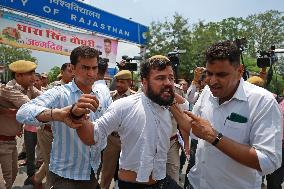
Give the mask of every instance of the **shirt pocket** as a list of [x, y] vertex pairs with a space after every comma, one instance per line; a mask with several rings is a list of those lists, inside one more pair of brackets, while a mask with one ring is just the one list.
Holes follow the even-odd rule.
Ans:
[[241, 143], [245, 143], [247, 134], [246, 132], [247, 132], [248, 123], [242, 123], [234, 122], [230, 120], [226, 120], [224, 127], [223, 134], [225, 136], [237, 142]]

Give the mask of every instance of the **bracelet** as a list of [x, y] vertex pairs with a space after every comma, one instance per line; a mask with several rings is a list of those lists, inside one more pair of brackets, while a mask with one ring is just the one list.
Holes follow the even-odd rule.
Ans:
[[216, 146], [219, 142], [223, 136], [223, 134], [219, 132], [215, 139], [211, 144], [214, 146]]
[[51, 109], [51, 119], [53, 122], [53, 117], [52, 113], [53, 109]]
[[85, 114], [83, 114], [79, 116], [76, 116], [75, 113], [74, 115], [72, 111], [74, 107], [76, 104], [77, 103], [73, 104], [70, 110], [69, 115], [72, 119], [77, 120], [81, 119]]

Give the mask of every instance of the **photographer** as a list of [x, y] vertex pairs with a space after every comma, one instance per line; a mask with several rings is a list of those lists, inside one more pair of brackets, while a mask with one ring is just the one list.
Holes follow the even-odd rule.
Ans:
[[197, 67], [194, 71], [194, 77], [190, 87], [188, 88], [187, 93], [187, 98], [191, 105], [192, 107], [196, 102], [201, 92], [205, 86], [206, 84], [205, 80], [206, 74], [206, 69], [203, 67]]

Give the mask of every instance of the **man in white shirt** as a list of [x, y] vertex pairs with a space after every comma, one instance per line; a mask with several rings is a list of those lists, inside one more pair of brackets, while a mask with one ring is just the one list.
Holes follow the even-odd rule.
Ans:
[[178, 121], [180, 127], [190, 132], [189, 124], [192, 128], [192, 133], [199, 138], [196, 156], [196, 163], [188, 175], [190, 183], [194, 189], [218, 189], [222, 188], [231, 189], [242, 188], [261, 189], [261, 176], [274, 172], [281, 164], [282, 117], [277, 102], [273, 96], [269, 91], [246, 82], [242, 79], [243, 67], [240, 63], [240, 52], [234, 43], [227, 41], [213, 44], [206, 52], [206, 61], [207, 79], [208, 85], [204, 89], [193, 109], [193, 113], [186, 112], [187, 116], [180, 111], [175, 107], [172, 108], [172, 112]]
[[[170, 60], [163, 56], [158, 55], [152, 57], [145, 62], [141, 64], [141, 77], [143, 85], [143, 92], [120, 99], [113, 102], [105, 114], [99, 119], [92, 123], [88, 120], [81, 120], [84, 126], [76, 127], [81, 126], [80, 122], [69, 123], [69, 126], [76, 128], [78, 135], [84, 143], [90, 145], [94, 144], [99, 148], [105, 144], [108, 135], [116, 130], [120, 136], [121, 142], [121, 150], [119, 162], [119, 171], [118, 175], [119, 179], [119, 188], [128, 189], [144, 189], [150, 187], [154, 189], [182, 189], [172, 178], [166, 176], [166, 171], [167, 153], [169, 149], [170, 140], [172, 129], [170, 113], [167, 107], [173, 103], [175, 95], [174, 92], [174, 75]], [[76, 105], [70, 110], [75, 116], [80, 116], [86, 113], [85, 108], [80, 108]], [[59, 111], [54, 111], [56, 117], [60, 120], [68, 114], [68, 107]]]

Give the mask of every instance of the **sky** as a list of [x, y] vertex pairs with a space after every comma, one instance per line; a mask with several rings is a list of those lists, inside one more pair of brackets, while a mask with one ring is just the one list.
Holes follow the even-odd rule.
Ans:
[[[284, 13], [284, 0], [194, 0], [120, 0], [84, 0], [84, 2], [113, 14], [126, 18], [144, 25], [149, 26], [152, 21], [165, 21], [165, 18], [171, 19], [176, 12], [189, 20], [190, 25], [201, 20], [206, 22], [215, 21], [220, 21], [223, 19], [231, 17], [241, 17], [245, 18], [249, 15], [256, 14], [270, 10], [277, 10]], [[66, 62], [70, 62], [69, 57], [65, 56], [48, 53], [45, 52], [33, 51], [32, 55], [38, 59], [38, 67], [37, 72], [47, 72], [54, 66], [60, 66]], [[121, 55], [135, 56], [139, 54], [139, 49], [136, 45], [123, 42], [119, 42], [118, 49], [117, 61], [121, 60]]]

